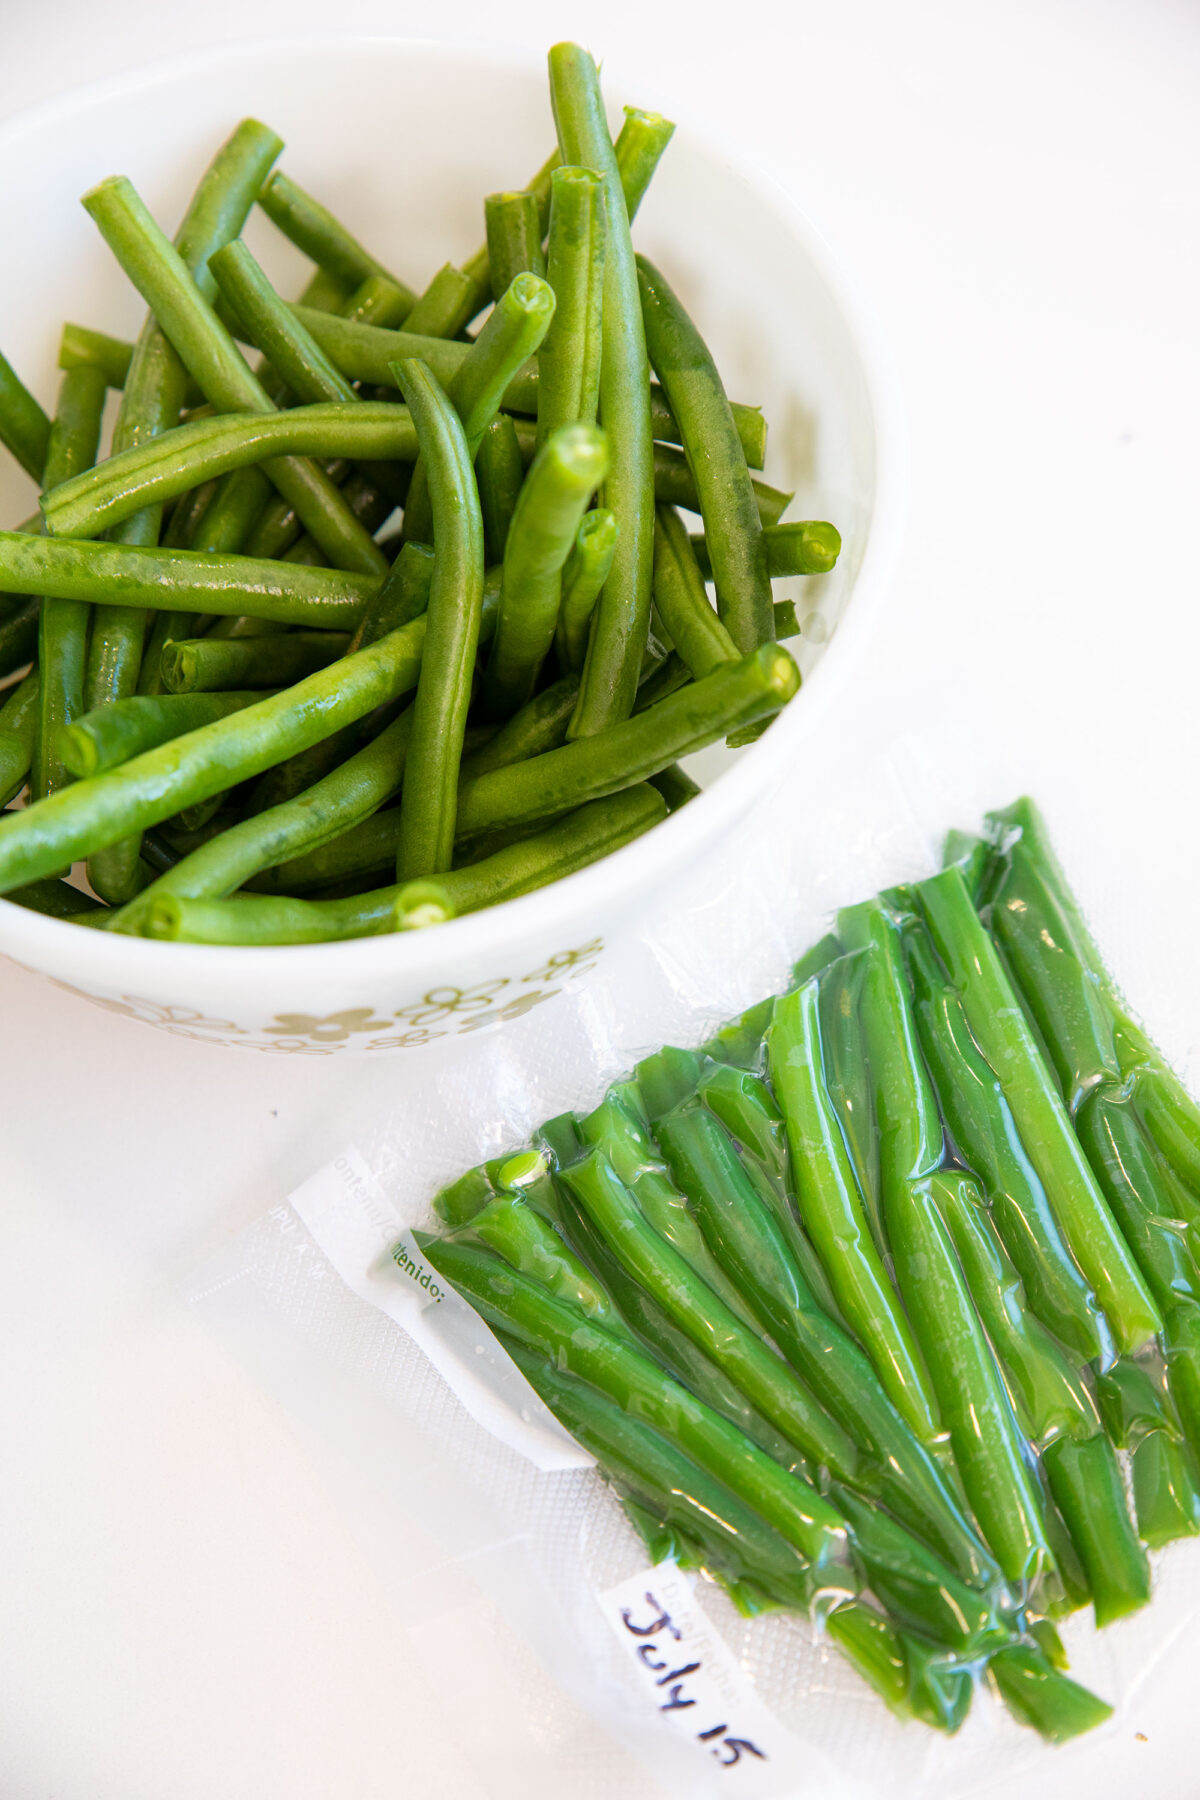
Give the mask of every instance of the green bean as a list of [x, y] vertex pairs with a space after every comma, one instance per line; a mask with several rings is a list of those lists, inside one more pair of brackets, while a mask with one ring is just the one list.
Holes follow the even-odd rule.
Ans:
[[41, 607], [41, 598], [32, 598], [19, 605], [0, 621], [0, 679], [4, 679], [36, 658], [39, 619]]
[[1020, 1275], [1030, 1307], [1046, 1326], [1085, 1358], [1112, 1359], [1108, 1325], [1088, 1285], [1065, 1244], [1042, 1183], [1026, 1154], [1004, 1091], [971, 1034], [958, 992], [947, 983], [924, 931], [907, 930], [905, 940], [921, 1045], [949, 1130], [965, 1160], [979, 1176], [990, 1199], [994, 1224]]
[[[653, 455], [655, 499], [660, 504], [669, 504], [695, 512], [701, 511], [700, 495], [685, 455], [670, 443], [655, 443]], [[750, 484], [763, 529], [776, 525], [794, 495], [775, 488], [756, 477], [751, 477]]]
[[[814, 1566], [840, 1562], [844, 1554], [845, 1532], [838, 1512], [796, 1476], [783, 1470], [739, 1432], [620, 1338], [587, 1321], [583, 1315], [489, 1254], [420, 1235], [425, 1258], [473, 1304], [482, 1317], [550, 1358], [558, 1370], [575, 1375], [616, 1401], [622, 1410], [665, 1435], [763, 1517]], [[827, 1568], [826, 1579], [835, 1587], [834, 1568]]]
[[39, 677], [36, 666], [25, 678], [7, 693], [0, 709], [0, 806], [6, 806], [24, 787], [31, 765], [34, 739], [39, 713], [38, 699]]
[[[240, 231], [258, 187], [282, 148], [279, 138], [255, 120], [243, 120], [205, 171], [177, 233], [174, 253], [163, 243], [169, 256], [175, 256], [182, 287], [210, 302], [217, 289], [206, 264], [213, 251]], [[119, 454], [173, 426], [189, 396], [188, 372], [151, 306], [127, 371], [121, 405], [113, 435], [113, 451]], [[110, 606], [93, 623], [83, 701], [89, 708], [131, 695], [139, 684], [146, 629], [145, 613], [137, 606]], [[101, 848], [87, 873], [94, 888], [107, 899], [119, 902], [136, 890], [139, 880], [137, 842]], [[114, 534], [117, 542], [140, 548], [158, 543], [161, 512], [153, 505], [122, 520]]]
[[845, 1479], [852, 1479], [857, 1460], [851, 1440], [826, 1414], [795, 1375], [695, 1272], [688, 1261], [653, 1229], [602, 1153], [595, 1150], [560, 1173], [560, 1180], [579, 1203], [619, 1263], [645, 1288], [672, 1319], [740, 1388], [755, 1408], [817, 1467], [826, 1466]]
[[722, 1127], [704, 1107], [691, 1102], [669, 1114], [654, 1127], [676, 1182], [687, 1195], [709, 1249], [755, 1315], [759, 1329], [767, 1331], [827, 1411], [872, 1462], [847, 1481], [872, 1493], [882, 1490], [889, 1506], [936, 1546], [969, 1579], [978, 1579], [989, 1563], [928, 1456], [890, 1404], [866, 1357], [852, 1338], [820, 1308], [773, 1210], [756, 1191]]
[[588, 632], [595, 605], [611, 570], [618, 533], [616, 517], [607, 509], [598, 508], [585, 514], [579, 526], [574, 546], [564, 568], [556, 642], [560, 665], [566, 671], [581, 671], [586, 657]]
[[1021, 1282], [974, 1183], [966, 1179], [942, 1183], [937, 1196], [942, 1219], [948, 1228], [970, 1292], [1006, 1376], [1018, 1418], [1027, 1437], [1036, 1444], [1056, 1435], [1087, 1436], [1098, 1424], [1095, 1405], [1078, 1372], [1037, 1318], [1027, 1312]]
[[643, 1115], [651, 1126], [694, 1095], [701, 1075], [702, 1064], [699, 1054], [689, 1049], [668, 1045], [640, 1061], [635, 1067], [634, 1078]]
[[57, 366], [64, 370], [82, 366], [98, 367], [103, 372], [107, 387], [119, 390], [123, 388], [128, 377], [134, 349], [132, 344], [98, 331], [71, 323], [65, 323], [62, 330]]
[[625, 107], [623, 124], [614, 145], [616, 161], [629, 219], [632, 223], [659, 162], [675, 130], [675, 124], [658, 113]]
[[[406, 294], [390, 277], [369, 274], [340, 304], [327, 309], [355, 322], [371, 324], [386, 328], [396, 328], [407, 319], [411, 310]], [[314, 305], [310, 299], [307, 304]]]
[[406, 330], [439, 338], [454, 339], [463, 331], [477, 310], [474, 282], [462, 271], [447, 262], [435, 275], [409, 312], [404, 315]]
[[525, 475], [525, 466], [511, 417], [499, 412], [487, 427], [476, 458], [475, 471], [483, 520], [486, 556], [489, 563], [502, 563], [512, 519]]
[[47, 916], [84, 923], [83, 917], [107, 911], [100, 902], [62, 880], [48, 878], [11, 891], [5, 896], [5, 900]]
[[[841, 549], [841, 537], [835, 527], [823, 521], [791, 521], [785, 524], [765, 524], [763, 530], [763, 539], [766, 550], [768, 575], [774, 578], [828, 573], [835, 565]], [[692, 549], [704, 579], [712, 580], [712, 569], [705, 537], [701, 534], [690, 539]]]
[[1011, 1641], [1015, 1633], [999, 1619], [992, 1599], [967, 1586], [917, 1538], [873, 1503], [865, 1502], [845, 1488], [837, 1488], [835, 1497], [851, 1528], [853, 1548], [865, 1566], [871, 1590], [893, 1618], [953, 1650], [967, 1655]]
[[544, 233], [540, 218], [537, 196], [527, 191], [507, 191], [486, 196], [484, 203], [490, 284], [493, 299], [498, 300], [518, 274], [528, 271], [544, 279], [546, 272], [542, 244]]
[[371, 711], [377, 705], [412, 689], [417, 680], [426, 626], [421, 619], [277, 695], [139, 756], [116, 770], [62, 790], [5, 822], [0, 829], [0, 892], [44, 876], [99, 848], [218, 794]]
[[399, 881], [439, 874], [451, 867], [457, 806], [458, 776], [470, 694], [470, 678], [478, 645], [484, 569], [482, 524], [467, 435], [452, 402], [423, 363], [412, 359], [399, 370], [428, 473], [429, 504], [433, 519], [434, 561], [427, 616], [428, 629], [414, 706], [412, 736], [402, 789], [400, 842], [396, 867]]
[[[147, 299], [174, 348], [214, 404], [228, 411], [273, 412], [273, 405], [191, 277], [186, 265], [161, 233], [130, 183], [124, 178], [112, 178], [85, 195], [84, 204], [127, 273]], [[296, 510], [330, 559], [364, 572], [381, 572], [385, 566], [376, 546], [355, 519], [325, 474], [309, 460], [287, 457], [267, 460], [263, 469]]]
[[[417, 444], [407, 408], [388, 402], [355, 401], [309, 404], [271, 415], [226, 413], [167, 431], [144, 445], [111, 457], [97, 468], [50, 491], [44, 500], [47, 530], [59, 537], [90, 537], [148, 505], [171, 499], [200, 482], [261, 461], [291, 460], [293, 446], [319, 457], [356, 456], [413, 459]], [[386, 572], [382, 556], [378, 566], [362, 573]]]
[[959, 1177], [949, 1172], [895, 1184], [887, 1194], [887, 1224], [898, 1283], [925, 1357], [972, 1508], [1008, 1579], [1031, 1584], [1054, 1566], [1038, 1499], [1025, 1463], [1025, 1448], [1005, 1389], [973, 1305], [937, 1204], [944, 1189], [952, 1192]]
[[254, 894], [227, 899], [190, 899], [167, 893], [157, 894], [139, 913], [142, 935], [154, 939], [208, 944], [281, 945], [343, 940], [395, 931], [394, 885], [369, 893], [336, 900], [306, 900]]
[[841, 1310], [870, 1355], [887, 1394], [920, 1439], [931, 1439], [939, 1429], [927, 1395], [927, 1382], [919, 1349], [870, 1235], [860, 1193], [825, 1085], [817, 983], [812, 981], [776, 1001], [766, 1040], [773, 1087], [785, 1118], [795, 1183], [804, 1200], [802, 1219], [822, 1261]]
[[840, 1325], [845, 1325], [824, 1269], [798, 1219], [791, 1200], [786, 1133], [782, 1115], [761, 1077], [720, 1062], [705, 1069], [696, 1085], [696, 1095], [739, 1145], [739, 1157], [761, 1203], [767, 1207], [784, 1238], [790, 1257], [821, 1309]]
[[776, 640], [780, 642], [791, 639], [800, 634], [801, 628], [793, 600], [773, 602], [773, 612]]
[[281, 171], [277, 171], [265, 184], [258, 196], [258, 203], [284, 235], [324, 271], [349, 288], [354, 288], [372, 276], [384, 277], [403, 294], [410, 308], [416, 296], [367, 251], [329, 211]]
[[660, 505], [656, 510], [653, 599], [665, 627], [681, 657], [694, 677], [701, 678], [721, 663], [736, 659], [739, 653], [736, 643], [708, 600], [700, 570], [691, 549], [686, 530], [674, 507]]
[[1041, 1457], [1053, 1493], [1083, 1562], [1092, 1591], [1096, 1625], [1101, 1627], [1144, 1605], [1149, 1600], [1150, 1582], [1146, 1557], [1127, 1514], [1122, 1475], [1112, 1446], [1101, 1432], [1084, 1440], [1063, 1437], [1046, 1446]]
[[[259, 893], [303, 894], [348, 879], [378, 875], [381, 879], [371, 885], [381, 885], [394, 869], [399, 835], [399, 811], [394, 806], [363, 819], [316, 846], [246, 879], [243, 885]], [[252, 815], [257, 820], [266, 819], [269, 808]]]
[[756, 1312], [732, 1278], [724, 1274], [686, 1200], [667, 1172], [660, 1151], [634, 1107], [632, 1094], [613, 1089], [593, 1112], [578, 1121], [578, 1132], [583, 1144], [601, 1153], [632, 1195], [645, 1218], [664, 1241], [682, 1257], [706, 1287], [748, 1328], [756, 1328]]
[[206, 480], [183, 494], [171, 505], [160, 535], [160, 545], [165, 548], [189, 548], [201, 522], [213, 504], [218, 485], [217, 480]]
[[599, 399], [604, 278], [607, 242], [607, 220], [604, 183], [592, 169], [560, 167], [553, 172], [547, 276], [556, 297], [556, 311], [538, 356], [538, 447], [559, 427], [573, 423], [595, 424]]
[[1097, 1397], [1106, 1430], [1118, 1448], [1129, 1450], [1139, 1536], [1151, 1549], [1200, 1530], [1200, 1491], [1179, 1437], [1178, 1427], [1159, 1370], [1153, 1376], [1146, 1366], [1123, 1359], [1096, 1380]]
[[276, 374], [300, 401], [357, 401], [357, 393], [282, 300], [243, 241], [238, 239], [224, 245], [210, 260], [210, 268], [223, 297], [233, 309], [251, 342], [262, 352]]
[[[529, 1200], [521, 1187], [497, 1192], [446, 1238], [450, 1243], [482, 1244], [560, 1299], [578, 1308], [593, 1322], [633, 1342], [633, 1334], [605, 1288], [545, 1216]], [[495, 1173], [503, 1182], [505, 1165]]]
[[497, 904], [555, 882], [615, 851], [663, 820], [667, 807], [653, 789], [642, 783], [606, 799], [593, 801], [541, 831], [478, 862], [440, 875], [435, 882], [413, 882], [397, 894], [396, 911], [401, 930], [415, 923], [431, 924]]
[[[559, 151], [555, 149], [527, 185], [527, 191], [534, 196], [538, 207], [539, 240], [545, 236], [548, 223], [551, 195], [551, 180], [553, 171], [560, 163]], [[493, 296], [490, 273], [488, 247], [486, 242], [462, 264], [463, 271], [474, 284], [475, 294], [474, 312], [478, 312]]]
[[[587, 1215], [561, 1183], [556, 1183], [562, 1225], [618, 1305], [624, 1320], [651, 1351], [657, 1364], [785, 1469], [809, 1479], [809, 1466], [799, 1450], [770, 1425], [724, 1372], [627, 1272], [608, 1248]], [[572, 1159], [560, 1154], [557, 1159], [560, 1170]], [[572, 1123], [569, 1117], [552, 1125]], [[542, 1137], [547, 1138], [549, 1128], [543, 1126]]]
[[820, 971], [819, 1006], [827, 1090], [839, 1122], [862, 1199], [872, 1240], [881, 1258], [887, 1257], [887, 1244], [882, 1212], [879, 1135], [859, 1015], [859, 995], [866, 966], [863, 955], [843, 956], [840, 944], [834, 961]]
[[[34, 802], [63, 785], [68, 776], [61, 757], [61, 733], [81, 710], [91, 609], [84, 601], [45, 598], [39, 617], [39, 716], [34, 738], [30, 794]], [[61, 381], [55, 418], [50, 430], [45, 468], [45, 485], [52, 486], [91, 464], [95, 458], [107, 388], [102, 372], [94, 368], [82, 367], [65, 372]]]
[[255, 691], [179, 696], [134, 696], [109, 704], [76, 718], [63, 735], [62, 754], [65, 766], [74, 777], [89, 778], [113, 768], [169, 740], [260, 701], [264, 696]]
[[464, 759], [461, 772], [464, 782], [488, 772], [518, 763], [564, 744], [567, 725], [574, 709], [579, 687], [578, 676], [572, 675], [542, 689], [482, 746]]
[[531, 698], [552, 643], [559, 612], [563, 568], [572, 549], [585, 507], [609, 468], [606, 436], [593, 425], [562, 425], [542, 446], [520, 492], [506, 548], [497, 628], [484, 682], [484, 702], [493, 717], [509, 717]]
[[326, 667], [345, 654], [350, 640], [347, 633], [301, 631], [278, 635], [220, 641], [206, 638], [175, 641], [168, 646], [163, 665], [163, 679], [167, 692], [178, 695], [243, 689], [282, 688]]
[[990, 1659], [987, 1670], [1008, 1710], [1024, 1725], [1030, 1725], [1053, 1744], [1064, 1744], [1084, 1731], [1090, 1731], [1112, 1716], [1112, 1707], [1051, 1666], [1041, 1651], [1016, 1643]]
[[648, 353], [680, 428], [688, 463], [696, 488], [716, 584], [718, 615], [743, 654], [773, 639], [770, 582], [760, 520], [750, 476], [725, 391], [711, 355], [691, 319], [665, 278], [645, 257], [638, 257], [637, 266]]
[[249, 609], [256, 616], [294, 625], [353, 626], [379, 589], [379, 578], [337, 570], [312, 570], [246, 557], [132, 547], [114, 543], [39, 537], [29, 534], [0, 532], [0, 582], [13, 591], [92, 601], [103, 605], [236, 615]]
[[595, 738], [566, 744], [509, 769], [494, 770], [466, 781], [459, 797], [458, 828], [463, 836], [485, 829], [543, 818], [644, 779], [720, 737], [740, 723], [773, 714], [795, 693], [799, 678], [790, 657], [776, 646], [765, 646], [753, 655], [725, 666], [637, 716], [612, 726]]
[[243, 819], [214, 838], [193, 848], [114, 920], [115, 929], [139, 934], [143, 929], [148, 903], [168, 895], [183, 899], [222, 899], [259, 874], [296, 857], [334, 847], [350, 829], [365, 821], [399, 789], [412, 723], [411, 710], [403, 713], [371, 743], [297, 797]]
[[699, 796], [702, 790], [679, 764], [673, 764], [649, 778], [650, 783], [663, 797], [669, 812], [676, 812], [684, 805]]
[[[831, 1639], [895, 1715], [905, 1720], [918, 1717], [935, 1728], [956, 1731], [965, 1710], [959, 1689], [964, 1687], [967, 1703], [970, 1696], [970, 1677], [965, 1671], [941, 1670], [921, 1670], [918, 1650], [921, 1640], [899, 1630], [867, 1604], [856, 1600], [837, 1605], [825, 1618], [825, 1629]], [[946, 1691], [955, 1697], [948, 1705]]]
[[571, 728], [572, 737], [587, 738], [629, 717], [635, 701], [641, 657], [649, 626], [653, 549], [653, 447], [649, 401], [649, 367], [625, 197], [605, 117], [596, 66], [588, 52], [576, 44], [559, 44], [549, 54], [551, 97], [563, 161], [595, 171], [603, 178], [607, 221], [599, 405], [599, 421], [610, 437], [611, 465], [603, 502], [618, 520], [619, 534], [610, 573], [596, 605], [578, 709]]
[[1141, 1129], [1132, 1102], [1107, 1084], [1091, 1088], [1077, 1110], [1075, 1125], [1077, 1136], [1112, 1212], [1164, 1317], [1181, 1297], [1200, 1304], [1200, 1277], [1179, 1228], [1179, 1209]]
[[[554, 312], [554, 295], [547, 283], [531, 273], [519, 274], [500, 297], [486, 323], [444, 389], [462, 425], [469, 464], [473, 462], [488, 425], [499, 410], [503, 395], [516, 371], [540, 345]], [[406, 540], [429, 541], [432, 513], [426, 477], [418, 459], [405, 508], [404, 533]], [[435, 379], [441, 381], [436, 366], [428, 363]], [[473, 476], [469, 485], [475, 491]]]
[[532, 1353], [520, 1340], [501, 1333], [503, 1345], [547, 1406], [596, 1459], [619, 1493], [638, 1495], [664, 1522], [684, 1528], [698, 1538], [714, 1571], [731, 1584], [750, 1576], [773, 1600], [804, 1610], [812, 1597], [805, 1561], [760, 1515], [683, 1453], [676, 1444], [620, 1408], [610, 1397], [555, 1367], [544, 1355]]
[[1063, 1233], [1082, 1270], [1092, 1284], [1122, 1350], [1135, 1351], [1160, 1327], [1158, 1311], [1074, 1136], [1052, 1074], [1043, 1061], [991, 941], [975, 913], [960, 870], [952, 868], [921, 883], [914, 889], [937, 948], [961, 997], [973, 1035], [1002, 1084], [1030, 1161], [1042, 1180]]
[[51, 421], [32, 394], [27, 390], [7, 360], [0, 354], [0, 440], [33, 479], [40, 484], [49, 446]]

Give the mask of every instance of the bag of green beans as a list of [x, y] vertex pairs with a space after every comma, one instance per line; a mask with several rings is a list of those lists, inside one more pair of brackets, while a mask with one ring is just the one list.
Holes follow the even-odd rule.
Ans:
[[[497, 1607], [539, 1659], [521, 1704], [565, 1722], [580, 1704], [671, 1791], [704, 1794], [734, 1765], [749, 1793], [955, 1794], [986, 1732], [995, 1773], [1035, 1768], [1121, 1711], [1155, 1648], [1200, 1611], [1200, 1336], [1200, 1111], [1118, 993], [1033, 804], [1024, 800], [945, 840], [945, 869], [881, 783], [862, 781], [854, 848], [838, 815], [790, 889], [805, 899], [781, 915], [779, 878], [737, 883], [738, 909], [697, 903], [646, 931], [613, 993], [601, 985], [492, 1049], [481, 1042], [262, 1220], [199, 1286], [240, 1316], [249, 1292], [315, 1354], [336, 1390], [381, 1401], [365, 1455], [413, 1523], [455, 1557], [482, 1549], [477, 1616]], [[418, 1495], [381, 1444], [397, 1433], [435, 1479]]]

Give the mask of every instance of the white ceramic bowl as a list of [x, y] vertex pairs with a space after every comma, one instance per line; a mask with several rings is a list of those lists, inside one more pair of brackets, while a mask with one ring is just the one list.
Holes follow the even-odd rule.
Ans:
[[[553, 887], [435, 930], [328, 945], [266, 949], [173, 945], [87, 931], [0, 901], [0, 951], [100, 1005], [185, 1034], [273, 1053], [446, 1049], [455, 1035], [519, 1016], [618, 951], [623, 933], [669, 882], [728, 870], [734, 845], [802, 757], [845, 684], [878, 610], [894, 552], [901, 480], [893, 404], [861, 315], [820, 239], [788, 195], [683, 120], [637, 220], [637, 242], [677, 284], [713, 347], [731, 395], [764, 404], [771, 426], [766, 476], [798, 492], [789, 516], [828, 517], [841, 528], [845, 550], [832, 576], [779, 587], [795, 595], [805, 634], [793, 647], [805, 676], [804, 689], [756, 745], [740, 754], [711, 749], [690, 764], [707, 785], [703, 795], [635, 844]], [[78, 91], [0, 126], [0, 167], [20, 174], [0, 188], [0, 232], [13, 269], [0, 300], [0, 345], [49, 406], [62, 317], [132, 337], [143, 310], [77, 203], [83, 192], [108, 173], [127, 173], [164, 224], [172, 230], [200, 170], [239, 118], [250, 113], [271, 123], [288, 142], [283, 164], [418, 287], [441, 262], [466, 258], [480, 241], [483, 194], [523, 183], [554, 141], [544, 65], [528, 57], [384, 37], [287, 38], [188, 55]], [[259, 217], [247, 234], [285, 291], [299, 288], [304, 263]], [[35, 502], [21, 472], [6, 467], [0, 479], [0, 518], [19, 520]], [[670, 110], [670, 96], [647, 87], [606, 95], [615, 118], [623, 100]]]

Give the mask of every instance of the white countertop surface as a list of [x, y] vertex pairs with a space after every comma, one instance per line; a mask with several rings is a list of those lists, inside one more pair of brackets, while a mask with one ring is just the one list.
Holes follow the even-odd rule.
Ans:
[[[913, 467], [910, 520], [899, 580], [845, 722], [847, 753], [867, 756], [925, 725], [1002, 749], [996, 764], [1041, 798], [1120, 975], [1171, 1054], [1200, 1073], [1200, 963], [1193, 952], [1200, 846], [1193, 819], [1199, 760], [1200, 587], [1194, 539], [1200, 407], [1200, 11], [1183, 0], [841, 0], [759, 0], [754, 7], [515, 0], [505, 9], [460, 0], [437, 33], [545, 45], [579, 35], [663, 110], [708, 111], [797, 196], [858, 276], [891, 345], [907, 403]], [[358, 1476], [330, 1444], [304, 1434], [177, 1295], [185, 1274], [385, 1110], [398, 1063], [251, 1057], [147, 1031], [0, 961], [5, 1122], [0, 1138], [0, 1680], [2, 1800], [365, 1800], [397, 1793], [457, 1800], [563, 1793], [555, 1751], [510, 1694], [512, 1646], [501, 1620], [463, 1600], [471, 1631], [426, 1633], [402, 1582], [382, 1583]], [[395, 0], [213, 0], [201, 8], [59, 0], [5, 9], [0, 114], [176, 49], [303, 28], [429, 34], [435, 15]], [[1191, 1632], [1104, 1740], [1078, 1746], [1010, 1790], [1175, 1799], [1195, 1792], [1193, 1725], [1200, 1633]]]

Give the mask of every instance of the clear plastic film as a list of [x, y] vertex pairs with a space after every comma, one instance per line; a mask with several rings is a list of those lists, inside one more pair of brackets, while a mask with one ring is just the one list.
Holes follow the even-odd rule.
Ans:
[[[849, 1582], [836, 1554], [806, 1586], [798, 1575], [794, 1607], [745, 1616], [755, 1590], [726, 1589], [670, 1559], [688, 1533], [656, 1534], [643, 1509], [631, 1515], [492, 1334], [423, 1252], [423, 1232], [448, 1230], [431, 1202], [466, 1170], [493, 1164], [488, 1188], [521, 1198], [540, 1169], [521, 1154], [546, 1119], [593, 1114], [609, 1089], [665, 1044], [696, 1048], [748, 1006], [788, 986], [796, 960], [834, 926], [861, 940], [841, 969], [862, 961], [873, 925], [860, 901], [937, 872], [947, 825], [979, 828], [986, 805], [1010, 796], [949, 789], [928, 756], [912, 745], [828, 793], [805, 834], [749, 835], [724, 890], [670, 895], [619, 960], [494, 1040], [479, 1036], [454, 1064], [405, 1092], [391, 1116], [264, 1217], [192, 1283], [197, 1300], [229, 1329], [297, 1415], [333, 1438], [394, 1511], [395, 1540], [428, 1546], [403, 1583], [405, 1615], [447, 1629], [472, 1606], [511, 1638], [518, 1710], [526, 1729], [487, 1791], [505, 1795], [542, 1770], [569, 1792], [949, 1795], [1037, 1764], [1047, 1748], [981, 1691], [956, 1736], [895, 1718], [842, 1654], [826, 1616]], [[1097, 1486], [1088, 1444], [1104, 1445], [1102, 1476], [1117, 1472], [1113, 1505], [1158, 1495], [1157, 1525], [1135, 1510], [1147, 1542], [1171, 1533], [1160, 1499], [1171, 1483], [1157, 1463], [1169, 1445], [1153, 1414], [1157, 1363], [1099, 1348], [1100, 1380], [1080, 1381], [1062, 1338], [1002, 1299], [1020, 1289], [1008, 1248], [966, 1177], [944, 1168], [939, 1126], [936, 1156], [920, 1133], [842, 1134], [862, 1210], [860, 1285], [818, 1296], [843, 1321], [876, 1267], [894, 1298], [893, 1360], [911, 1356], [906, 1422], [915, 1441], [955, 1427], [942, 1369], [930, 1370], [928, 1328], [903, 1264], [926, 1267], [931, 1245], [995, 1300], [981, 1323], [1006, 1371], [1012, 1441], [1057, 1439], [1056, 1510]], [[1122, 1710], [1200, 1608], [1200, 1548], [1185, 1539], [1151, 1551], [1152, 1601], [1098, 1632], [1087, 1609], [1056, 1619], [1074, 1679]], [[795, 1461], [850, 1519], [870, 1566], [870, 1593], [909, 1605], [887, 1574], [895, 1546], [872, 1540], [861, 1494], [832, 1434]], [[670, 1062], [646, 1067], [650, 1108], [683, 1120], [667, 1156], [674, 1176], [712, 1149], [672, 1107]], [[746, 1148], [737, 1081], [710, 1062], [704, 1110]], [[963, 1656], [979, 1652], [997, 1623], [984, 1606], [964, 1628]], [[978, 1479], [994, 1479], [1007, 1428], [975, 1454]], [[904, 1060], [888, 1069], [898, 1116], [921, 1117], [921, 1104], [903, 1098]], [[916, 1007], [912, 1066], [939, 1074]], [[763, 1207], [779, 1206], [768, 1155], [753, 1160]], [[746, 1332], [735, 1280], [724, 1294], [731, 1344]], [[804, 1346], [787, 1344], [787, 1296], [770, 1333], [794, 1368]], [[1012, 1583], [1024, 1551], [985, 1533]], [[926, 1209], [887, 1213], [901, 1179]], [[1092, 1409], [1074, 1439], [1062, 1426], [1074, 1408]], [[1148, 1075], [1142, 1101], [1172, 1122]], [[809, 1284], [816, 1293], [823, 1268], [810, 1243]], [[466, 1195], [460, 1210], [465, 1224], [487, 1194]], [[828, 1048], [825, 1087], [843, 1103]], [[887, 992], [879, 989], [867, 1009], [886, 1017]], [[487, 1761], [488, 1725], [481, 1717], [477, 1751]], [[988, 1503], [966, 1483], [981, 1525]], [[590, 1217], [610, 1202], [585, 1194]], [[1043, 1552], [1028, 1543], [1028, 1577]], [[878, 1255], [877, 1231], [899, 1256]]]

